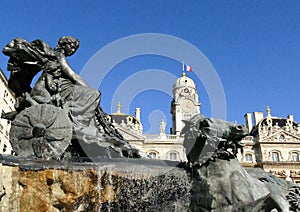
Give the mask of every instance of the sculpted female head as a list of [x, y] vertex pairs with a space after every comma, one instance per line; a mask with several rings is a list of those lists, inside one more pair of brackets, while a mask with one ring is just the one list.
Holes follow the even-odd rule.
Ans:
[[65, 55], [66, 56], [70, 56], [74, 54], [79, 47], [79, 45], [80, 41], [77, 39], [71, 36], [64, 36], [59, 39], [57, 47], [54, 49], [59, 50], [63, 50]]

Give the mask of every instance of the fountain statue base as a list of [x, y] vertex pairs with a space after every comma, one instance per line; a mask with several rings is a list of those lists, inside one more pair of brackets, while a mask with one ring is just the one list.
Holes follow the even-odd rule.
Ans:
[[176, 163], [169, 161], [143, 160], [127, 159], [96, 159], [92, 162], [45, 161], [22, 159], [10, 156], [2, 156], [0, 188], [1, 193], [0, 211], [141, 211], [143, 210], [154, 211], [161, 209], [165, 211], [187, 211], [190, 203], [190, 181], [187, 173], [182, 169], [176, 168]]
[[93, 162], [82, 162], [84, 158], [78, 158], [81, 162], [71, 161], [44, 161], [35, 159], [25, 159], [2, 155], [0, 170], [1, 175], [0, 186], [0, 211], [137, 211], [249, 211], [288, 211], [298, 197], [294, 196], [296, 187], [259, 169], [244, 170], [236, 159], [228, 160], [217, 159], [209, 162], [200, 167], [190, 167], [170, 161], [131, 159], [99, 159], [94, 158]]

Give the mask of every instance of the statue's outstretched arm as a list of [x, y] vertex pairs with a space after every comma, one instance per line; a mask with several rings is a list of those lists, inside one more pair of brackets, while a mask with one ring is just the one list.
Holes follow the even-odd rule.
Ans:
[[61, 53], [60, 52], [57, 56], [58, 62], [60, 63], [62, 70], [62, 71], [70, 80], [74, 82], [74, 84], [88, 87], [90, 86], [77, 74], [73, 70], [70, 66], [66, 59], [65, 55], [64, 55]]

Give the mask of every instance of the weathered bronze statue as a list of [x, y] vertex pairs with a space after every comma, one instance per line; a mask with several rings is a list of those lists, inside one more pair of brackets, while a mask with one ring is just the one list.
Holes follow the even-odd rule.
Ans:
[[[64, 35], [59, 41], [57, 46], [53, 49], [47, 44], [39, 39], [29, 43], [21, 38], [14, 39], [3, 49], [3, 53], [10, 57], [7, 68], [11, 73], [8, 85], [17, 97], [15, 111], [1, 116], [12, 121], [10, 136], [10, 142], [18, 157], [0, 154], [2, 179], [0, 183], [0, 211], [6, 211], [10, 209], [21, 208], [25, 211], [40, 210], [45, 207], [61, 211], [158, 211], [288, 211], [299, 211], [300, 187], [279, 179], [260, 169], [244, 169], [235, 157], [239, 149], [244, 148], [240, 140], [248, 134], [247, 129], [242, 125], [213, 118], [207, 118], [201, 114], [196, 115], [186, 122], [182, 131], [188, 162], [177, 163], [173, 161], [138, 160], [111, 160], [101, 159], [91, 163], [76, 163], [80, 161], [90, 161], [92, 157], [111, 158], [132, 157], [137, 158], [142, 156], [141, 152], [128, 144], [109, 121], [105, 119], [106, 115], [100, 107], [100, 92], [90, 87], [69, 65], [66, 58], [74, 54], [79, 46], [79, 39]], [[33, 79], [39, 71], [43, 71], [34, 86], [30, 87]], [[65, 158], [72, 159], [64, 163], [49, 159], [61, 160]], [[95, 164], [104, 164], [104, 168], [95, 168]], [[12, 169], [6, 166], [17, 165], [21, 168]], [[164, 134], [165, 125], [161, 124], [161, 134]], [[107, 164], [112, 164], [113, 169], [106, 169]], [[6, 206], [13, 203], [11, 207]]]
[[235, 158], [238, 148], [243, 149], [243, 145], [240, 141], [248, 134], [248, 130], [242, 125], [218, 119], [212, 118], [206, 118], [203, 114], [199, 114], [192, 117], [189, 121], [185, 121], [185, 126], [182, 131], [182, 134], [184, 134], [184, 144], [186, 151], [188, 160], [193, 164], [197, 164], [202, 165], [209, 160], [216, 158], [220, 158], [225, 159]]
[[[69, 65], [66, 58], [73, 55], [79, 47], [79, 40], [70, 36], [65, 36], [59, 39], [57, 46], [53, 49], [47, 44], [39, 39], [32, 42], [28, 42], [21, 38], [16, 38], [6, 45], [3, 49], [3, 53], [10, 57], [8, 64], [8, 69], [11, 73], [9, 80], [9, 87], [15, 94], [17, 98], [16, 111], [3, 115], [3, 117], [12, 120], [12, 126], [10, 136], [11, 142], [14, 149], [18, 155], [26, 157], [30, 156], [47, 159], [52, 158], [58, 159], [64, 156], [64, 152], [69, 152], [73, 155], [82, 156], [96, 157], [100, 156], [109, 158], [114, 157], [140, 157], [138, 150], [128, 144], [118, 132], [111, 123], [104, 119], [106, 115], [100, 106], [100, 99], [101, 95], [99, 91], [91, 88], [88, 85]], [[32, 89], [30, 85], [35, 75], [42, 70], [43, 72]]]

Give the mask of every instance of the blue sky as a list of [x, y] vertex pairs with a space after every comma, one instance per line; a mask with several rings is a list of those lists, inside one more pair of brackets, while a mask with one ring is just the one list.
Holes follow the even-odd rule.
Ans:
[[[66, 35], [72, 35], [80, 39], [81, 46], [75, 55], [68, 59], [74, 70], [79, 73], [94, 54], [105, 46], [119, 39], [136, 34], [149, 33], [159, 33], [174, 36], [184, 40], [196, 47], [206, 56], [215, 69], [222, 83], [226, 98], [227, 120], [244, 123], [243, 115], [247, 112], [264, 111], [266, 106], [270, 105], [273, 116], [285, 117], [289, 114], [294, 114], [296, 121], [300, 122], [300, 85], [299, 81], [300, 53], [300, 1], [175, 1], [142, 1], [49, 1], [42, 3], [38, 1], [15, 1], [1, 0], [0, 46], [4, 47], [13, 37], [22, 37], [28, 41], [39, 38], [54, 47], [61, 36]], [[111, 112], [112, 100], [119, 85], [125, 81], [129, 84], [139, 84], [134, 79], [134, 74], [144, 70], [163, 70], [179, 77], [181, 73], [181, 65], [179, 61], [157, 55], [149, 55], [145, 54], [122, 61], [109, 71], [100, 85], [102, 96], [101, 104], [106, 112]], [[134, 114], [134, 107], [141, 107], [144, 130], [150, 132], [158, 132], [159, 119], [166, 117], [169, 128], [171, 122], [169, 110], [171, 97], [158, 89], [151, 89], [145, 86], [144, 91], [135, 96], [123, 89], [124, 94], [130, 99], [129, 113]], [[196, 82], [201, 103], [201, 110], [206, 116], [211, 116], [211, 105], [208, 94], [199, 78], [193, 73], [188, 74]], [[0, 58], [0, 66], [8, 76], [6, 69], [7, 57], [3, 55]], [[101, 60], [98, 67], [93, 73], [94, 79], [101, 70]], [[151, 112], [159, 117], [150, 116]], [[169, 84], [170, 92], [173, 84]]]

